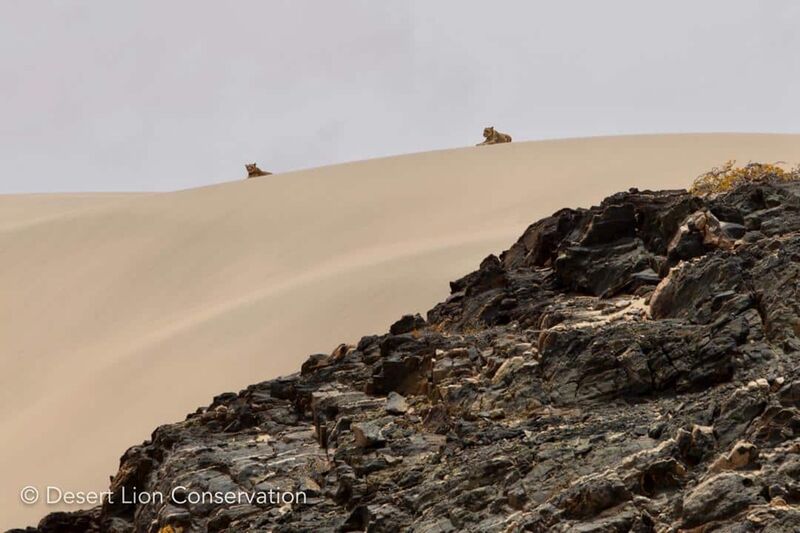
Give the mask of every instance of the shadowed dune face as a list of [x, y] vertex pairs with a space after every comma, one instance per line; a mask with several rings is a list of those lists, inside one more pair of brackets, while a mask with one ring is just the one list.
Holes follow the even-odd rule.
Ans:
[[426, 153], [321, 168], [179, 192], [136, 195], [0, 196], [0, 340], [0, 424], [6, 436], [0, 448], [0, 527], [32, 523], [53, 508], [21, 506], [16, 494], [23, 485], [53, 485], [75, 490], [104, 490], [123, 450], [147, 437], [157, 424], [181, 418], [216, 394], [298, 369], [309, 352], [328, 352], [340, 342], [382, 330], [403, 313], [424, 311], [446, 296], [449, 281], [473, 269], [485, 255], [508, 247], [531, 222], [560, 208], [590, 205], [608, 194], [629, 188], [675, 188], [688, 186], [697, 174], [728, 159], [800, 162], [800, 135], [682, 135], [620, 137], [520, 143]]

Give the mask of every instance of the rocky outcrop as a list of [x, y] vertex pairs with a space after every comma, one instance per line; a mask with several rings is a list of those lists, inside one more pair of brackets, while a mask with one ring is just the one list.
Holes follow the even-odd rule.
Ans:
[[[478, 270], [451, 284], [451, 296], [423, 317], [407, 315], [394, 324], [388, 334], [363, 337], [356, 346], [340, 345], [330, 354], [312, 355], [298, 374], [256, 384], [236, 394], [225, 393], [181, 422], [157, 428], [150, 440], [125, 452], [111, 486], [113, 496], [100, 508], [69, 514], [53, 514], [29, 531], [168, 532], [412, 531], [417, 532], [483, 531], [588, 532], [745, 531], [791, 532], [800, 529], [800, 197], [793, 185], [750, 184], [714, 198], [699, 198], [682, 191], [630, 191], [613, 195], [592, 209], [565, 209], [530, 226], [508, 252], [485, 259]], [[127, 504], [117, 496], [139, 490], [164, 493], [165, 501]], [[188, 494], [245, 494], [235, 502], [187, 502]]]

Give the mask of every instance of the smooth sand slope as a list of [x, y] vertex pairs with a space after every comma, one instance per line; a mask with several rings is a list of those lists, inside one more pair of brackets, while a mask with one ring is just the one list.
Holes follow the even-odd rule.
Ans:
[[104, 490], [123, 450], [147, 437], [157, 424], [178, 419], [221, 392], [297, 370], [308, 353], [332, 350], [340, 341], [355, 341], [363, 334], [384, 331], [401, 313], [425, 310], [447, 295], [449, 281], [473, 269], [485, 255], [507, 248], [529, 223], [564, 206], [590, 206], [607, 194], [630, 187], [667, 188], [687, 186], [696, 174], [727, 159], [800, 162], [800, 135], [685, 135], [602, 138], [522, 143], [426, 153], [333, 166], [178, 192], [137, 195], [49, 195], [0, 197], [0, 423], [0, 528], [34, 522], [52, 507], [22, 507], [16, 494], [24, 485], [53, 485], [72, 490]]
[[25, 225], [42, 223], [48, 221], [53, 221], [66, 215], [91, 209], [105, 207], [118, 201], [141, 197], [151, 193], [55, 193], [57, 194], [0, 195], [0, 231], [9, 231]]

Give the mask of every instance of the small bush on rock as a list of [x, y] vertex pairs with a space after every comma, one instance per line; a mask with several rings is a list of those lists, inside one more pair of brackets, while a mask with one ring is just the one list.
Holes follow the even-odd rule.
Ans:
[[706, 195], [728, 191], [744, 183], [768, 183], [785, 182], [800, 179], [800, 165], [788, 171], [778, 166], [782, 163], [755, 163], [751, 162], [742, 167], [735, 166], [735, 160], [730, 160], [719, 167], [715, 167], [709, 171], [702, 174], [696, 178], [690, 190], [694, 195]]

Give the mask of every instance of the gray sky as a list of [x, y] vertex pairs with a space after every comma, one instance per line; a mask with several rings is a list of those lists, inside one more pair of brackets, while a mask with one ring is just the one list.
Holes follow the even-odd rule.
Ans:
[[468, 145], [479, 141], [483, 126], [493, 124], [517, 140], [646, 132], [729, 131], [797, 132], [800, 115], [800, 2], [740, 0], [486, 1], [269, 0], [205, 1], [128, 0], [60, 1], [0, 0], [0, 191], [168, 190], [242, 178], [245, 162], [256, 161], [266, 170], [283, 171], [386, 155]]

